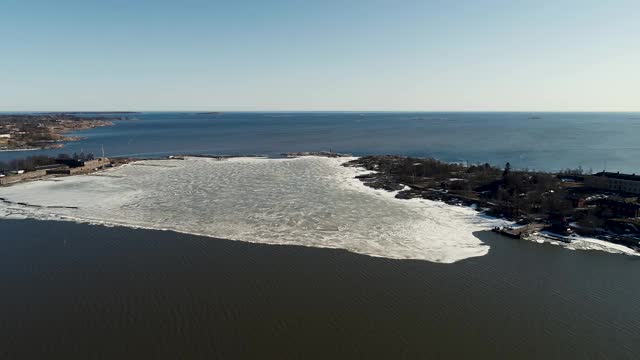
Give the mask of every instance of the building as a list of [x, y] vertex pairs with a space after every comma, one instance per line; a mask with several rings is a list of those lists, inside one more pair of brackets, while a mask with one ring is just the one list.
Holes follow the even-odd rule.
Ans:
[[83, 160], [74, 159], [70, 158], [68, 159], [56, 159], [56, 163], [61, 165], [65, 165], [70, 168], [84, 167], [85, 163]]
[[84, 166], [88, 168], [101, 168], [107, 165], [111, 164], [111, 160], [109, 158], [103, 157], [105, 158], [97, 158], [93, 160], [89, 160], [85, 161]]
[[8, 139], [11, 138], [11, 134], [9, 133], [5, 133], [7, 134], [0, 134], [0, 138]]
[[93, 160], [89, 160], [61, 159], [56, 160], [57, 164], [62, 167], [56, 168], [48, 169], [46, 174], [65, 175], [73, 175], [80, 174], [89, 173], [97, 169], [104, 168], [110, 166], [111, 162], [108, 158], [98, 158]]
[[96, 158], [98, 159], [83, 161], [71, 160], [67, 163], [78, 166], [73, 167], [64, 163], [68, 161], [57, 161], [57, 164], [41, 166], [32, 171], [26, 172], [24, 170], [12, 171], [9, 176], [0, 176], [0, 185], [6, 185], [16, 183], [25, 180], [30, 180], [46, 176], [47, 175], [69, 175], [88, 174], [95, 170], [109, 166], [111, 164], [109, 158]]
[[104, 166], [111, 163], [108, 158], [98, 158], [91, 160], [83, 160], [70, 158], [68, 159], [56, 159], [56, 163], [60, 165], [65, 165], [70, 168], [96, 168]]
[[619, 192], [635, 194], [640, 194], [640, 176], [633, 174], [625, 174], [609, 172], [602, 172], [589, 176], [585, 176], [585, 185], [597, 189], [615, 192]]
[[598, 207], [610, 211], [612, 216], [620, 217], [635, 218], [640, 217], [640, 204], [609, 199], [601, 199], [597, 201]]
[[575, 208], [585, 208], [589, 199], [589, 194], [573, 193], [572, 194], [571, 192], [567, 194], [566, 199], [572, 202], [572, 206]]
[[39, 166], [35, 167], [35, 170], [47, 170], [45, 171], [57, 169], [67, 168], [69, 167], [63, 164], [50, 164], [52, 165], [47, 165]]

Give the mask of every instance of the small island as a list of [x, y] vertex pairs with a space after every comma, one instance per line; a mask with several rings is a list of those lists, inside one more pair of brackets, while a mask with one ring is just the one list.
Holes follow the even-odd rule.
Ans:
[[[63, 142], [82, 140], [81, 137], [64, 135], [71, 132], [106, 126], [112, 126], [114, 120], [120, 120], [124, 118], [111, 116], [102, 116], [97, 113], [86, 114], [82, 113], [44, 113], [40, 114], [8, 114], [0, 115], [0, 151], [15, 150], [48, 149], [63, 148]], [[106, 115], [111, 113], [103, 113]]]

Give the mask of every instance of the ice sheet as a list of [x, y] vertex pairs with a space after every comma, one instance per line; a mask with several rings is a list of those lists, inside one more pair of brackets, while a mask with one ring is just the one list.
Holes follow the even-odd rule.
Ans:
[[427, 200], [398, 200], [390, 193], [367, 188], [354, 177], [360, 170], [339, 165], [346, 160], [317, 157], [305, 157], [294, 159], [272, 159], [238, 158], [221, 161], [207, 158], [189, 158], [185, 160], [155, 160], [138, 162], [102, 173], [26, 183], [0, 189], [0, 196], [8, 201], [0, 203], [0, 216], [67, 220], [168, 230], [250, 242], [336, 248], [373, 256], [402, 259], [418, 259], [447, 263], [486, 254], [490, 248], [471, 233], [499, 225], [499, 221], [485, 217], [471, 209]]

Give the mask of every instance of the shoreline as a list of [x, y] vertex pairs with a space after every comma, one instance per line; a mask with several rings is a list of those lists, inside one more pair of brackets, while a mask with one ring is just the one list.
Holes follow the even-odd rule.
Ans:
[[[434, 159], [416, 158], [393, 155], [369, 155], [347, 162], [342, 166], [362, 168], [367, 171], [356, 177], [367, 187], [391, 193], [398, 199], [408, 200], [421, 199], [445, 203], [454, 206], [462, 206], [470, 208], [486, 216], [511, 222], [509, 226], [503, 226], [493, 230], [502, 233], [510, 232], [521, 225], [530, 225], [541, 228], [516, 236], [523, 240], [529, 240], [537, 242], [544, 241], [555, 245], [559, 242], [569, 249], [573, 249], [571, 244], [572, 240], [589, 239], [595, 240], [597, 244], [612, 244], [608, 248], [640, 256], [640, 245], [636, 243], [629, 247], [631, 239], [623, 239], [612, 231], [586, 234], [577, 231], [582, 228], [563, 233], [569, 225], [563, 217], [562, 223], [552, 218], [544, 220], [536, 219], [537, 223], [527, 218], [527, 214], [504, 214], [505, 205], [488, 198], [482, 198], [477, 190], [473, 191], [467, 186], [467, 194], [449, 190], [450, 186], [471, 181], [465, 179], [451, 178], [460, 172], [471, 168], [458, 164], [445, 163]], [[415, 169], [406, 170], [406, 163], [410, 163], [409, 168], [416, 166], [426, 166], [423, 162], [447, 168], [445, 178], [435, 181], [431, 178], [425, 178], [430, 182], [425, 182], [418, 177]], [[552, 176], [558, 179], [563, 175], [554, 173], [540, 173], [514, 170], [517, 176], [530, 177], [538, 175], [548, 178]], [[483, 171], [503, 171], [486, 165], [476, 166]], [[554, 193], [553, 187], [548, 187], [548, 193]], [[543, 236], [545, 232], [555, 239]], [[505, 180], [494, 180], [495, 184]], [[442, 188], [436, 188], [436, 184], [441, 184]], [[570, 178], [576, 176], [570, 175], [564, 175]], [[480, 186], [486, 189], [487, 185]], [[454, 173], [450, 168], [456, 169]], [[509, 169], [504, 170], [505, 175]]]
[[[381, 195], [388, 201], [403, 203], [412, 206], [422, 203], [432, 207], [444, 207], [449, 209], [462, 208], [470, 210], [478, 216], [486, 219], [485, 230], [490, 230], [490, 223], [514, 224], [507, 220], [492, 216], [483, 211], [477, 207], [470, 206], [454, 205], [441, 201], [430, 199], [404, 199], [397, 196], [401, 191], [397, 190], [393, 191], [372, 188], [363, 183], [358, 177], [364, 172], [371, 173], [362, 167], [353, 172], [355, 176], [347, 180], [348, 186], [352, 186], [356, 189], [377, 196]], [[190, 231], [174, 226], [167, 226], [161, 227], [95, 218], [77, 217], [66, 215], [57, 215], [49, 214], [40, 216], [11, 213], [4, 215], [8, 218], [30, 218], [40, 220], [53, 220], [107, 226], [120, 226], [143, 229], [169, 231], [180, 233], [214, 238], [218, 237], [204, 232]], [[554, 245], [560, 245], [571, 250], [599, 250], [630, 255], [639, 255], [631, 249], [625, 251], [618, 245], [595, 239], [597, 246], [590, 247], [586, 246], [565, 245], [551, 239], [544, 240], [544, 242]], [[134, 166], [147, 160], [135, 160], [129, 159], [125, 160], [121, 162], [118, 166], [93, 172], [86, 176], [100, 176], [99, 173], [107, 173], [123, 167]], [[242, 157], [231, 157], [221, 158], [217, 156], [199, 156], [193, 158], [207, 158], [217, 160], [237, 159], [258, 160], [275, 160], [270, 158]], [[229, 240], [256, 243], [268, 243], [274, 245], [292, 245], [275, 241], [270, 242], [242, 239], [226, 238]], [[369, 256], [402, 259], [406, 259], [401, 256], [395, 257], [388, 255], [371, 254], [354, 251], [353, 252]], [[311, 247], [339, 249], [346, 249], [339, 246], [325, 246], [317, 244], [301, 245]], [[343, 157], [337, 166], [343, 166], [349, 162], [358, 159], [354, 157]], [[154, 159], [149, 161], [165, 161], [190, 159], [186, 156], [181, 159], [175, 157], [164, 159]], [[542, 237], [531, 237], [528, 241], [540, 244]], [[293, 160], [297, 158], [278, 158], [282, 160]], [[27, 202], [21, 202], [25, 206], [33, 206]], [[57, 181], [53, 178], [41, 179], [43, 180]], [[51, 206], [50, 208], [60, 208], [65, 206]], [[588, 241], [588, 238], [577, 239]], [[48, 206], [39, 205], [44, 209]], [[59, 181], [65, 181], [62, 177]], [[312, 157], [317, 155], [309, 155]]]
[[0, 149], [0, 152], [13, 152], [30, 151], [45, 150], [47, 149], [41, 148], [27, 148], [23, 149]]
[[[566, 237], [559, 234], [555, 234], [547, 231], [552, 237], [546, 236], [542, 233], [535, 233], [519, 240], [537, 244], [544, 244], [563, 247], [562, 248], [568, 250], [599, 251], [614, 254], [633, 256], [640, 256], [640, 252], [627, 246], [596, 238], [582, 236], [576, 237], [570, 239], [594, 244], [594, 247], [576, 247], [577, 243], [567, 243], [551, 237], [564, 238]], [[395, 190], [368, 186], [366, 182], [356, 176], [364, 187], [371, 190], [376, 193], [383, 194], [391, 199], [410, 202], [415, 201], [423, 201], [436, 203], [454, 207], [460, 207], [473, 210], [482, 216], [493, 221], [501, 221], [506, 225], [513, 226], [517, 224], [511, 219], [507, 219], [502, 217], [497, 217], [487, 213], [486, 209], [481, 208], [474, 203], [466, 204], [464, 202], [452, 203], [447, 202], [440, 199], [426, 198], [407, 198], [399, 195], [404, 191], [411, 190], [406, 186]], [[364, 176], [373, 174], [384, 175], [384, 174], [362, 168]], [[342, 166], [352, 166], [345, 162]], [[502, 234], [497, 236], [505, 237]], [[518, 240], [509, 239], [514, 241]]]
[[[45, 150], [59, 149], [64, 147], [66, 143], [80, 141], [87, 138], [80, 136], [70, 136], [69, 134], [100, 127], [115, 126], [114, 121], [125, 120], [120, 117], [105, 117], [96, 112], [93, 117], [88, 117], [89, 113], [38, 113], [36, 114], [0, 114], [0, 131], [3, 135], [1, 151], [14, 151]], [[103, 115], [119, 114], [121, 113], [103, 113]]]

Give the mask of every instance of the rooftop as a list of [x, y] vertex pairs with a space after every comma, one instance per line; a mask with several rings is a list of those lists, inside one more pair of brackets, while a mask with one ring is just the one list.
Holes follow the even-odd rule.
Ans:
[[605, 177], [618, 179], [636, 181], [640, 181], [640, 176], [635, 174], [625, 174], [617, 172], [618, 173], [610, 172], [603, 172], [605, 171], [594, 174], [594, 176], [596, 176]]

